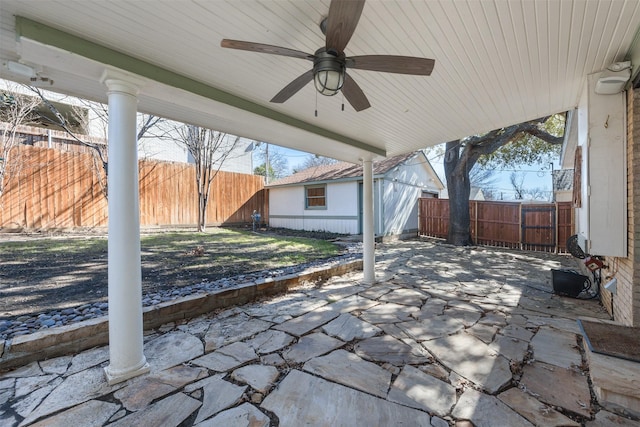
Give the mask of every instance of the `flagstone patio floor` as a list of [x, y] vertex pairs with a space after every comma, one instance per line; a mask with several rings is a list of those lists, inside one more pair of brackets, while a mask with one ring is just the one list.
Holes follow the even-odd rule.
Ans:
[[597, 301], [563, 298], [552, 293], [550, 269], [578, 266], [571, 257], [479, 247], [457, 248], [429, 240], [410, 240], [383, 244], [376, 252], [376, 285], [362, 285], [362, 272], [351, 273], [314, 284], [304, 285], [286, 294], [192, 319], [179, 324], [170, 323], [145, 334], [145, 354], [151, 367], [151, 373], [109, 387], [103, 373], [109, 357], [107, 346], [53, 359], [39, 361], [0, 375], [0, 426], [264, 426], [492, 426], [639, 426], [629, 413], [621, 416], [601, 407], [594, 394], [576, 319], [580, 317], [609, 319]]

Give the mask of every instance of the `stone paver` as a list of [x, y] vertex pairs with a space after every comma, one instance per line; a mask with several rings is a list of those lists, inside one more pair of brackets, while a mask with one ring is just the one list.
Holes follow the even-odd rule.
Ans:
[[234, 370], [231, 376], [236, 381], [250, 385], [251, 387], [260, 392], [265, 393], [268, 389], [272, 387], [279, 375], [278, 369], [273, 366], [252, 365], [248, 365]]
[[346, 342], [356, 339], [362, 339], [371, 337], [377, 335], [381, 330], [381, 329], [371, 324], [361, 320], [347, 313], [344, 313], [321, 328], [327, 334]]
[[130, 411], [137, 411], [142, 409], [154, 400], [158, 398], [166, 395], [184, 386], [207, 376], [207, 371], [203, 368], [184, 366], [180, 365], [158, 373], [133, 379], [128, 382], [126, 386], [115, 392], [114, 397], [120, 400], [125, 408]]
[[94, 425], [99, 426], [104, 424], [119, 410], [119, 405], [112, 403], [95, 400], [91, 400], [58, 414], [43, 421], [32, 424], [32, 427], [62, 427], [86, 425]]
[[380, 397], [385, 397], [389, 388], [392, 374], [388, 371], [373, 363], [364, 360], [352, 353], [342, 350], [337, 350], [327, 355], [312, 359], [304, 364], [303, 370], [331, 381], [339, 383], [368, 393]]
[[25, 395], [25, 394], [20, 396], [16, 395], [19, 400], [10, 407], [21, 416], [28, 417], [34, 410], [63, 380], [60, 378], [56, 378], [51, 382], [36, 389]]
[[299, 337], [320, 326], [332, 320], [340, 315], [340, 311], [335, 311], [330, 308], [321, 308], [308, 313], [285, 322], [274, 327], [276, 329]]
[[491, 394], [495, 393], [511, 381], [512, 375], [509, 362], [503, 357], [498, 354], [483, 342], [468, 334], [462, 333], [451, 336], [423, 342], [423, 346], [447, 367], [476, 384]]
[[436, 316], [442, 315], [447, 304], [447, 301], [437, 298], [430, 298], [421, 306], [419, 312], [414, 312], [411, 316], [417, 320], [421, 320], [426, 318], [430, 318]]
[[61, 375], [67, 372], [69, 365], [74, 357], [71, 356], [64, 356], [46, 360], [39, 362], [41, 368], [44, 373], [50, 373], [57, 374]]
[[[202, 387], [203, 391], [202, 406], [194, 423], [198, 423], [225, 409], [226, 409], [240, 402], [246, 389], [246, 386], [238, 386], [222, 379], [218, 377], [210, 377], [196, 383], [198, 387]], [[193, 385], [188, 390], [194, 389]]]
[[460, 320], [454, 317], [450, 317], [445, 315], [428, 318], [418, 321], [414, 321], [399, 323], [398, 327], [405, 331], [409, 336], [419, 342], [429, 340], [454, 334], [464, 328], [464, 323]]
[[261, 406], [275, 414], [279, 419], [281, 427], [299, 427], [302, 420], [313, 420], [312, 424], [317, 427], [350, 426], [355, 427], [386, 426], [430, 426], [430, 416], [423, 412], [387, 401], [347, 387], [329, 382], [320, 378], [294, 370], [289, 373], [274, 392], [270, 393], [264, 401]]
[[344, 342], [321, 333], [315, 333], [303, 337], [294, 345], [288, 350], [283, 353], [283, 358], [293, 363], [303, 363], [313, 358], [327, 353], [345, 344]]
[[594, 420], [588, 421], [585, 423], [585, 427], [638, 427], [640, 424], [640, 422], [628, 419], [613, 413], [606, 411], [602, 410], [597, 413]]
[[382, 244], [384, 250], [376, 255], [378, 284], [362, 285], [363, 272], [354, 272], [320, 282], [306, 284], [279, 296], [172, 323], [145, 333], [145, 355], [151, 366], [151, 373], [108, 387], [103, 372], [109, 358], [108, 346], [38, 362], [0, 374], [0, 425], [7, 427], [89, 425], [109, 427], [144, 425], [217, 427], [311, 426], [422, 426], [431, 427], [560, 425], [596, 427], [638, 425], [636, 421], [605, 411], [589, 379], [589, 373], [577, 347], [578, 328], [574, 318], [584, 314], [607, 318], [598, 302], [559, 297], [551, 293], [549, 269], [574, 265], [574, 259], [546, 254], [516, 254], [502, 249], [458, 248], [417, 240]]
[[453, 411], [453, 416], [460, 419], [471, 421], [475, 427], [517, 426], [520, 427], [531, 427], [535, 426], [521, 416], [495, 397], [477, 391], [473, 389], [467, 389], [460, 398]]
[[205, 349], [206, 353], [229, 344], [252, 336], [269, 328], [273, 323], [258, 319], [254, 319], [243, 313], [233, 317], [220, 320], [211, 324], [205, 336]]
[[379, 304], [379, 302], [359, 295], [353, 295], [346, 298], [333, 302], [329, 305], [327, 307], [334, 311], [342, 313], [346, 313], [351, 312], [357, 310], [363, 311], [368, 309], [374, 306]]
[[533, 332], [518, 325], [513, 324], [505, 327], [501, 329], [500, 333], [505, 336], [518, 339], [519, 340], [530, 342], [534, 334]]
[[546, 426], [580, 427], [580, 424], [570, 419], [549, 406], [545, 405], [529, 394], [517, 388], [511, 388], [498, 395], [498, 399], [535, 425]]
[[214, 417], [200, 423], [194, 427], [267, 427], [270, 425], [270, 421], [269, 417], [261, 412], [254, 406], [248, 403], [243, 403], [242, 405], [222, 412]]
[[482, 341], [487, 344], [490, 344], [494, 339], [497, 333], [498, 329], [496, 326], [487, 325], [478, 323], [473, 326], [467, 329], [466, 328], [466, 332], [474, 336]]
[[446, 416], [450, 411], [456, 402], [456, 391], [455, 387], [421, 371], [410, 365], [406, 365], [393, 383], [388, 395], [388, 400], [439, 415]]
[[115, 427], [146, 426], [158, 426], [162, 425], [171, 426], [177, 426], [194, 412], [201, 406], [201, 402], [188, 396], [183, 393], [177, 393], [155, 403], [141, 411], [133, 413], [109, 425]]
[[591, 409], [591, 397], [587, 377], [573, 370], [558, 367], [540, 362], [536, 362], [524, 367], [520, 387], [525, 391], [534, 395], [539, 400], [547, 404], [564, 408], [578, 414], [589, 417]]
[[267, 354], [281, 349], [289, 345], [294, 339], [293, 337], [281, 331], [273, 330], [269, 330], [259, 334], [246, 342], [249, 346], [253, 348], [257, 354]]
[[14, 393], [16, 397], [19, 397], [30, 393], [36, 390], [41, 388], [54, 379], [58, 378], [58, 376], [53, 374], [47, 375], [41, 375], [30, 377], [18, 378], [15, 382], [15, 391]]
[[415, 306], [419, 307], [422, 306], [422, 301], [427, 299], [429, 296], [424, 293], [416, 290], [410, 289], [403, 289], [398, 289], [388, 293], [380, 297], [379, 300], [382, 301], [411, 306]]
[[161, 371], [170, 367], [175, 366], [193, 359], [204, 354], [204, 349], [202, 343], [198, 338], [190, 334], [182, 332], [170, 332], [151, 341], [145, 345], [145, 351], [148, 355], [147, 360], [150, 365], [153, 372]]
[[257, 359], [257, 356], [254, 350], [247, 344], [243, 342], [234, 342], [234, 343], [221, 348], [214, 352], [193, 360], [193, 363], [213, 370], [219, 372], [224, 372], [232, 369], [250, 361]]
[[417, 351], [409, 345], [389, 335], [385, 335], [378, 337], [373, 337], [360, 342], [353, 348], [356, 354], [368, 360], [379, 362], [384, 362], [396, 365], [407, 364], [419, 364], [426, 363], [430, 360], [423, 353]]
[[388, 323], [393, 323], [411, 320], [411, 313], [419, 311], [419, 308], [414, 306], [406, 306], [394, 303], [385, 303], [373, 307], [363, 312], [360, 317], [363, 320], [373, 324]]
[[475, 310], [470, 310], [465, 308], [451, 307], [444, 310], [442, 317], [453, 318], [460, 322], [466, 327], [470, 327], [474, 325], [478, 322], [483, 312]]
[[39, 419], [39, 418], [96, 398], [100, 397], [122, 388], [124, 384], [117, 384], [113, 386], [109, 386], [105, 381], [104, 370], [100, 367], [94, 367], [87, 370], [76, 373], [68, 377], [47, 396], [32, 413], [25, 417], [24, 425]]
[[495, 339], [489, 346], [489, 348], [509, 360], [520, 363], [523, 362], [528, 350], [529, 343], [515, 338], [499, 335]]
[[582, 362], [582, 357], [577, 346], [577, 339], [576, 334], [545, 327], [541, 327], [531, 341], [531, 345], [533, 350], [533, 355], [536, 360], [560, 367], [567, 368], [574, 366], [580, 366]]

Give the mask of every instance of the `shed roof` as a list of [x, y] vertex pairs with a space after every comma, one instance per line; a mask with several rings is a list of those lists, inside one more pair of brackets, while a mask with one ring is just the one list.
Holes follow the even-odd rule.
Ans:
[[[323, 165], [311, 167], [275, 181], [269, 185], [271, 187], [305, 183], [336, 180], [350, 178], [359, 178], [363, 176], [363, 170], [361, 165], [345, 162], [340, 162], [328, 165]], [[383, 175], [389, 171], [405, 162], [420, 153], [419, 151], [387, 158], [381, 161], [373, 162], [373, 175]]]

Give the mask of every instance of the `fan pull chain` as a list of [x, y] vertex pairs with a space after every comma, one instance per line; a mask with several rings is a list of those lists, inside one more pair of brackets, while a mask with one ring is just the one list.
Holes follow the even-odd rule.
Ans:
[[315, 91], [315, 117], [318, 117], [317, 103], [318, 99], [318, 93], [319, 92]]
[[344, 93], [345, 92], [341, 91], [342, 99], [342, 103], [341, 110], [344, 111]]

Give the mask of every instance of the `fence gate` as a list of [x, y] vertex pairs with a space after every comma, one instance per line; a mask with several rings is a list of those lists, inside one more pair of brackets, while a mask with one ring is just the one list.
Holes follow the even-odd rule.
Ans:
[[[549, 252], [566, 252], [566, 241], [573, 232], [574, 212], [571, 202], [543, 203], [530, 203], [487, 201], [470, 201], [471, 227], [472, 237], [477, 244]], [[419, 235], [446, 238], [449, 224], [449, 200], [442, 199], [420, 198], [419, 203]]]
[[556, 208], [555, 204], [543, 205], [533, 205], [521, 204], [521, 241], [523, 249], [530, 250], [539, 250], [546, 251], [553, 249], [557, 246], [556, 223]]

